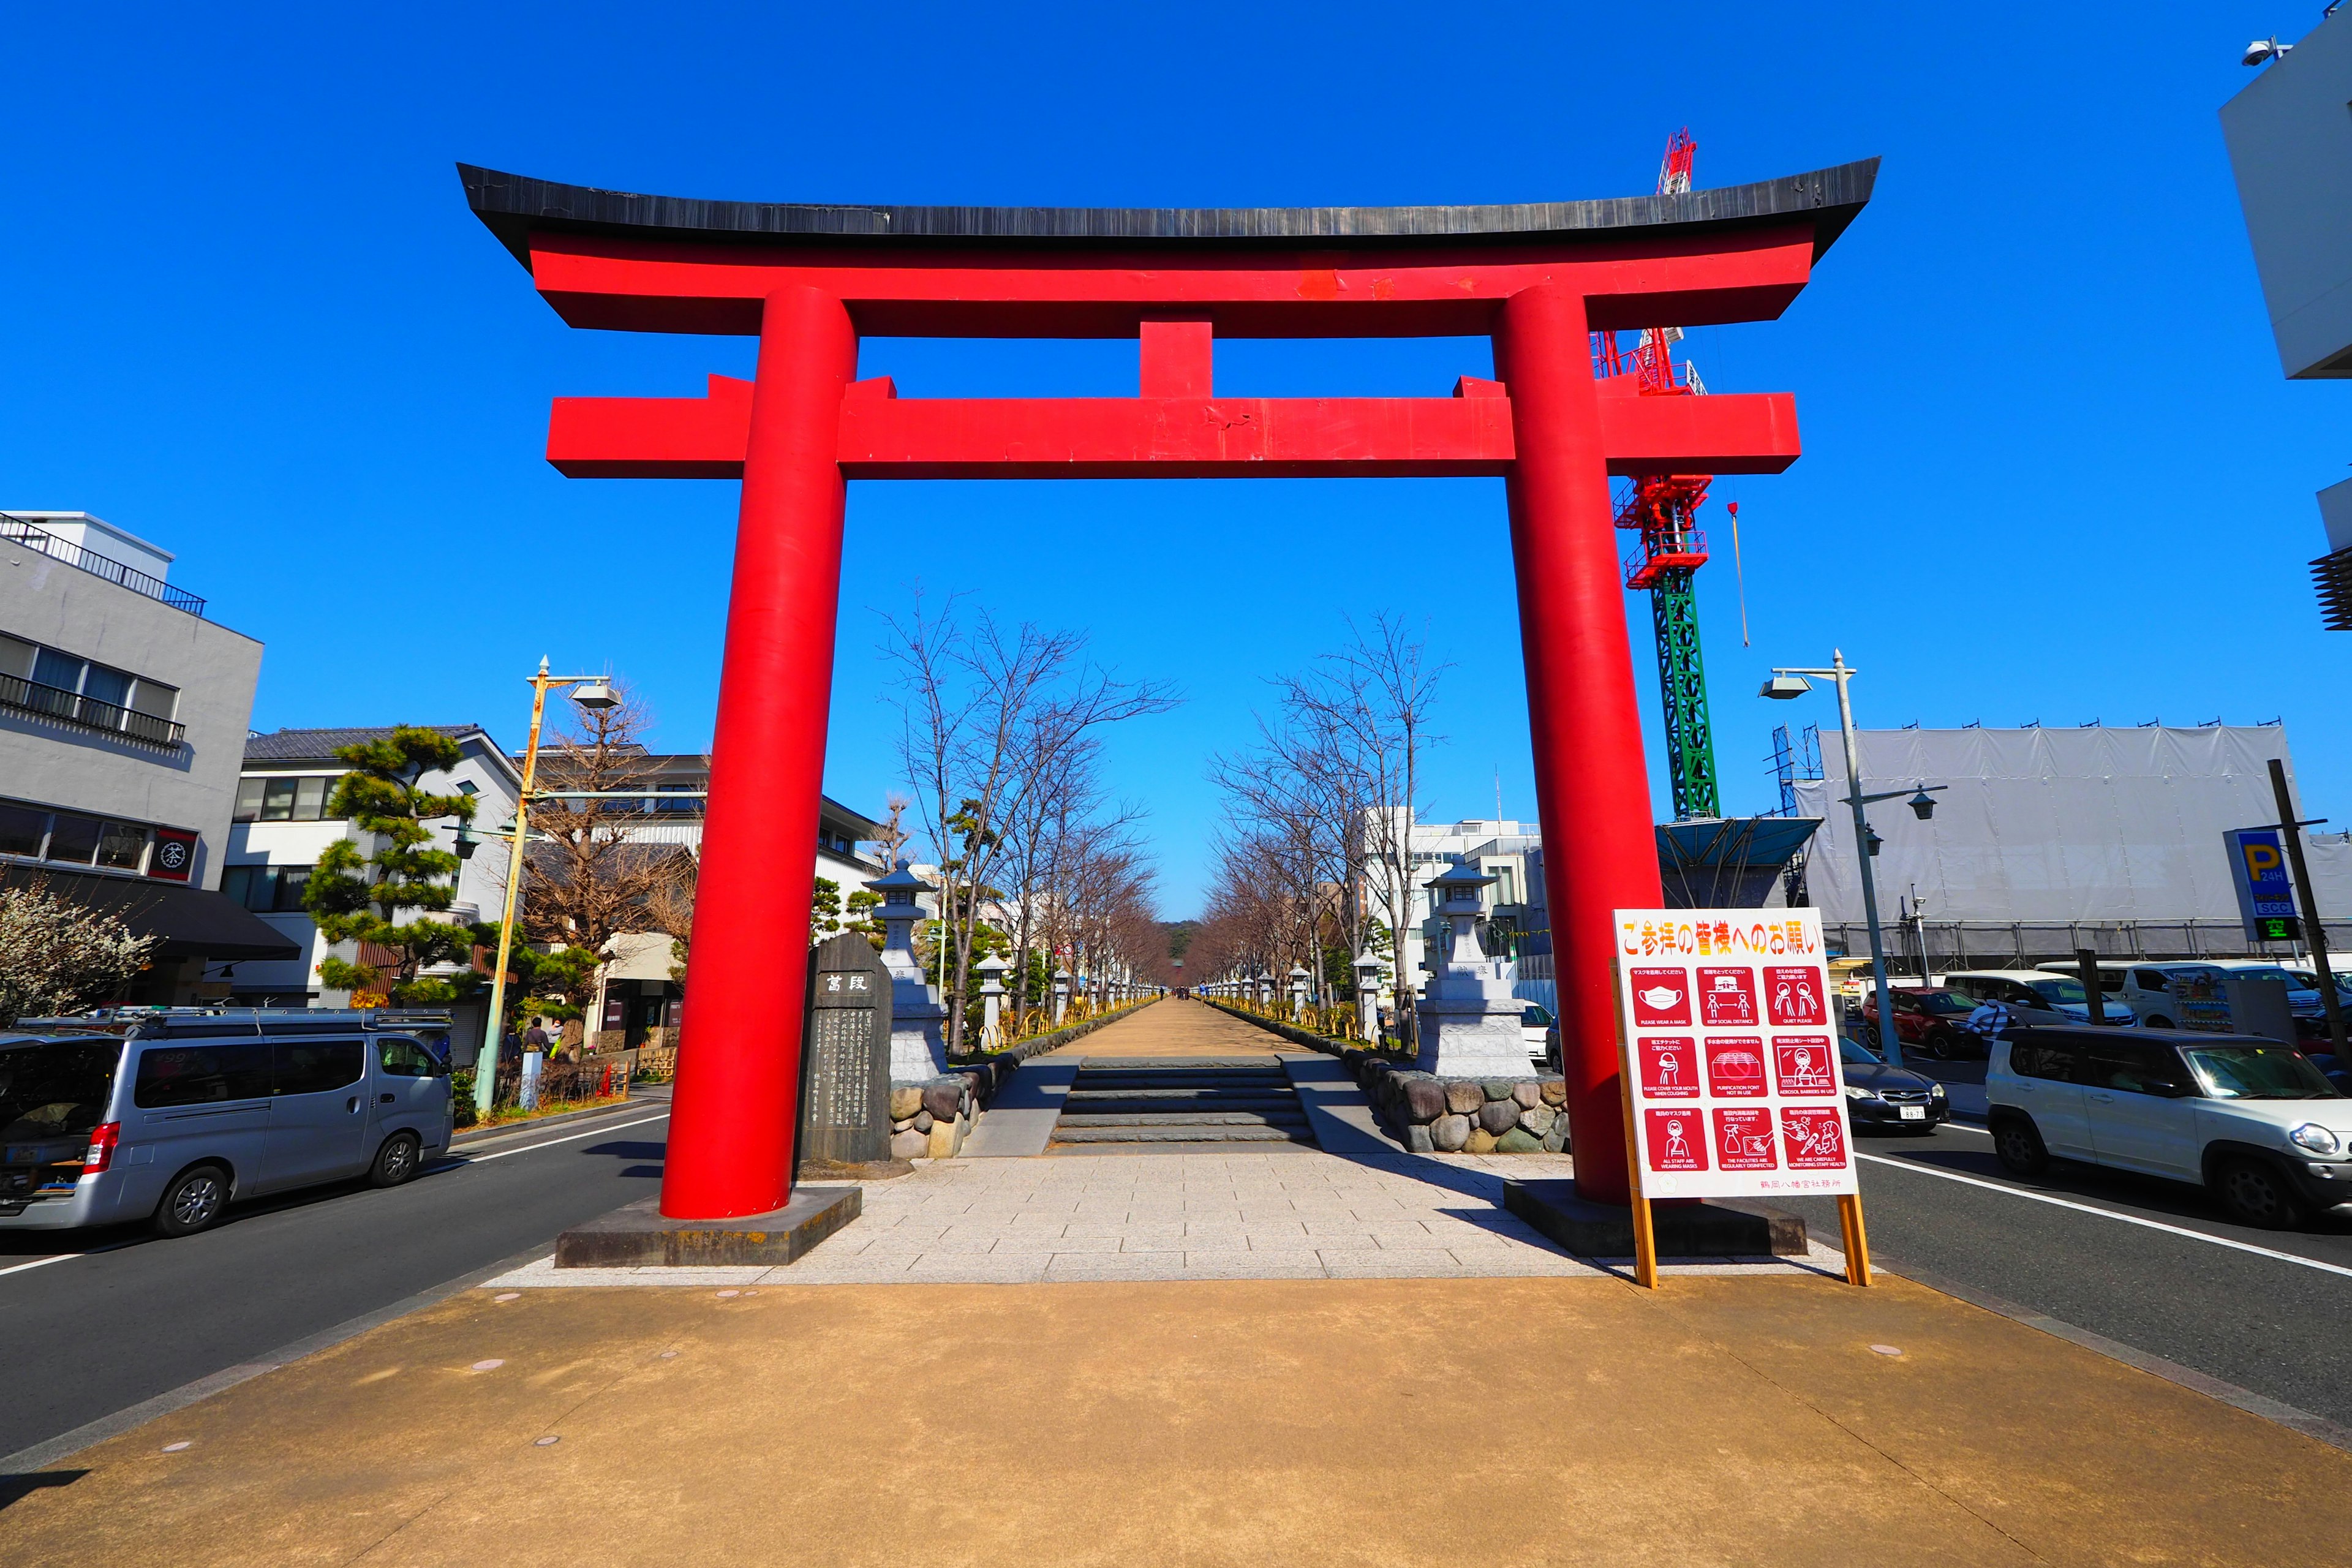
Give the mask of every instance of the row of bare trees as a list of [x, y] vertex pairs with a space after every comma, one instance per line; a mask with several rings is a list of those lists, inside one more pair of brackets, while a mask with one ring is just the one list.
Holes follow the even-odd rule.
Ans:
[[[1044, 1002], [1056, 966], [1085, 976], [1099, 994], [1121, 977], [1158, 980], [1166, 945], [1153, 906], [1153, 871], [1136, 837], [1140, 810], [1111, 798], [1100, 777], [1105, 733], [1117, 723], [1170, 710], [1179, 699], [1165, 681], [1120, 679], [1088, 658], [1085, 636], [1024, 624], [1009, 626], [952, 597], [932, 612], [919, 595], [907, 616], [888, 619], [883, 652], [898, 671], [893, 696], [901, 718], [900, 752], [920, 836], [931, 844], [937, 867], [936, 918], [929, 926], [935, 973], [946, 996], [968, 996], [975, 963], [993, 952], [1008, 957], [1015, 1007]], [[968, 1009], [950, 1007], [950, 1049], [963, 1049]]]
[[1396, 934], [1410, 918], [1417, 869], [1412, 841], [1423, 754], [1443, 738], [1429, 731], [1429, 716], [1444, 670], [1401, 617], [1382, 612], [1366, 626], [1349, 621], [1348, 643], [1297, 673], [1276, 678], [1273, 710], [1257, 714], [1255, 743], [1213, 760], [1209, 775], [1223, 795], [1223, 821], [1216, 844], [1217, 869], [1201, 929], [1188, 951], [1188, 972], [1199, 978], [1260, 972], [1282, 977], [1295, 965], [1307, 969], [1312, 999], [1332, 1001], [1325, 955], [1335, 947], [1383, 958], [1400, 1018], [1408, 1009], [1412, 980], [1395, 964]]

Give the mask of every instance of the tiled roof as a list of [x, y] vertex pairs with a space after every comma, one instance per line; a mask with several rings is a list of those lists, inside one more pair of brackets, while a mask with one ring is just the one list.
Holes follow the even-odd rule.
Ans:
[[[394, 731], [394, 726], [351, 728], [281, 729], [271, 733], [248, 735], [244, 754], [247, 762], [304, 761], [331, 758], [336, 748], [388, 738]], [[476, 735], [488, 736], [478, 724], [418, 726], [458, 741]]]

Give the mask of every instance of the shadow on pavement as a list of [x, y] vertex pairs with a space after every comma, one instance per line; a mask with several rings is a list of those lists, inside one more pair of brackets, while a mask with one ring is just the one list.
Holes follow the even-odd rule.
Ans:
[[85, 1468], [0, 1475], [0, 1510], [4, 1510], [36, 1491], [68, 1487], [91, 1472]]

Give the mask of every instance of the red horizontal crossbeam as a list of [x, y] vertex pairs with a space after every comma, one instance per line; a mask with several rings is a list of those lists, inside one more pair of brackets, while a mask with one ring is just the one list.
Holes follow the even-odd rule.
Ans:
[[1245, 248], [1192, 253], [1051, 252], [781, 247], [638, 241], [595, 236], [534, 233], [530, 247], [536, 287], [570, 325], [600, 329], [756, 335], [764, 297], [789, 284], [807, 284], [844, 300], [862, 336], [1134, 337], [1145, 317], [1166, 310], [1202, 314], [1219, 337], [1486, 335], [1500, 301], [1529, 287], [1563, 283], [1585, 295], [1592, 329], [1689, 326], [1778, 318], [1807, 282], [1815, 251], [1811, 224], [1746, 231], [1551, 245], [1404, 248], [1375, 255]]
[[[1076, 399], [898, 399], [887, 379], [854, 384], [842, 402], [838, 462], [850, 479], [944, 479], [1493, 476], [1506, 473], [1515, 456], [1511, 404], [1497, 384], [1465, 381], [1454, 397], [1410, 399], [1089, 398]], [[560, 398], [554, 402], [547, 458], [561, 473], [578, 478], [740, 478], [750, 422], [751, 383], [713, 375], [706, 398]], [[1601, 397], [1599, 408], [1611, 473], [1777, 473], [1800, 454], [1792, 397], [1783, 394], [1705, 397]]]

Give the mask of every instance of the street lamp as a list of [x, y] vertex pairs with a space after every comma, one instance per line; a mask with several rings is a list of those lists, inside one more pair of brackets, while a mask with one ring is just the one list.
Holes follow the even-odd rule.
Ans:
[[[480, 1057], [477, 1058], [474, 1091], [478, 1120], [487, 1121], [494, 1102], [496, 1076], [500, 1046], [508, 968], [512, 952], [516, 910], [523, 877], [528, 810], [533, 798], [537, 761], [548, 691], [559, 687], [577, 687], [573, 700], [592, 710], [615, 707], [620, 700], [611, 687], [609, 677], [598, 675], [551, 677], [544, 656], [536, 672], [528, 679], [534, 693], [530, 724], [511, 834], [503, 911], [483, 1053], [488, 1058], [487, 1071]], [[472, 849], [461, 829], [457, 849], [461, 859], [470, 857]]]
[[[1849, 787], [1845, 801], [1852, 810], [1865, 915], [1871, 947], [1883, 1058], [1889, 1065], [1901, 1066], [1902, 1059], [1875, 894], [1872, 861], [1883, 844], [1865, 819], [1864, 807], [1871, 803], [1902, 797], [1902, 791], [1867, 795], [1862, 794], [1860, 760], [1850, 700], [1849, 680], [1857, 672], [1843, 663], [1842, 650], [1834, 650], [1832, 668], [1774, 668], [1759, 691], [1762, 698], [1785, 700], [1805, 696], [1811, 689], [1808, 676], [1835, 680]], [[1906, 802], [1921, 821], [1931, 818], [1934, 808], [1933, 792], [1948, 786], [1921, 784]]]

